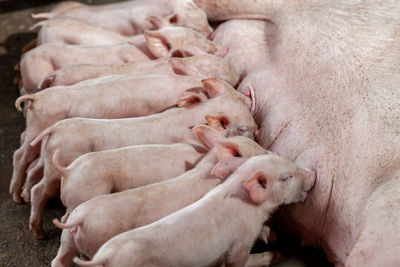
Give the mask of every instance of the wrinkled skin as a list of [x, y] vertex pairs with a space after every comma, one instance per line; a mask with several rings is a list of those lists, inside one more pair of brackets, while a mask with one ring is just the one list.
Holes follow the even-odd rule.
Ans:
[[105, 46], [92, 47], [88, 46], [78, 46], [62, 44], [45, 44], [34, 49], [23, 55], [20, 66], [23, 88], [21, 94], [32, 93], [39, 91], [38, 87], [44, 77], [48, 74], [60, 68], [71, 65], [84, 63], [89, 64], [113, 64], [132, 63], [150, 61], [149, 57], [144, 54], [141, 50], [134, 45], [130, 44], [124, 44]]
[[268, 48], [272, 61], [258, 72], [248, 75], [240, 85], [239, 91], [251, 96], [254, 104], [253, 115], [261, 128], [258, 140], [263, 146], [275, 152], [317, 172], [317, 184], [304, 204], [287, 207], [281, 213], [282, 222], [287, 222], [285, 229], [301, 235], [304, 243], [324, 249], [330, 260], [339, 266], [399, 266], [400, 258], [396, 251], [400, 245], [400, 209], [398, 204], [400, 200], [400, 172], [399, 168], [400, 142], [399, 138], [400, 128], [399, 61], [400, 22], [399, 17], [400, 5], [368, 0], [362, 4], [348, 4], [344, 1], [333, 1], [312, 7], [299, 7], [287, 5], [277, 9], [270, 18], [274, 25], [275, 34]]
[[199, 55], [185, 58], [164, 58], [157, 60], [140, 63], [127, 64], [81, 64], [69, 66], [55, 71], [47, 75], [42, 81], [39, 86], [40, 90], [49, 87], [63, 85], [71, 85], [86, 80], [109, 75], [116, 75], [131, 74], [135, 75], [156, 74], [174, 74], [196, 76], [213, 77], [224, 80], [233, 86], [237, 83], [237, 79], [233, 74], [230, 66], [225, 60], [220, 57], [204, 53]]
[[[123, 233], [107, 241], [97, 252], [90, 263], [105, 264], [102, 266], [144, 266], [148, 265], [159, 266], [207, 266], [219, 264], [226, 264], [222, 266], [245, 266], [249, 259], [250, 250], [254, 242], [261, 231], [263, 223], [268, 219], [270, 215], [279, 205], [302, 201], [315, 182], [315, 176], [313, 172], [303, 169], [288, 161], [276, 155], [269, 154], [251, 158], [244, 163], [223, 183], [215, 188], [198, 201], [150, 225]], [[74, 262], [86, 267], [87, 263], [77, 260]], [[266, 184], [263, 186], [259, 183], [259, 179], [266, 179]], [[263, 195], [263, 201], [258, 201], [257, 194]], [[258, 266], [267, 265], [271, 262], [262, 262]]]
[[[244, 97], [229, 86], [223, 85], [215, 79], [209, 79], [208, 85], [204, 85], [207, 92], [203, 97], [211, 96], [210, 100], [195, 104], [191, 104], [192, 100], [200, 101], [190, 95], [184, 96], [178, 103], [187, 107], [171, 109], [159, 114], [143, 117], [115, 120], [74, 118], [61, 121], [43, 131], [31, 144], [34, 145], [42, 140], [41, 158], [44, 166], [44, 175], [40, 182], [32, 188], [30, 227], [34, 232], [35, 237], [43, 239], [41, 216], [44, 205], [48, 199], [57, 195], [60, 187], [60, 179], [59, 175], [52, 165], [52, 159], [56, 150], [60, 149], [63, 153], [59, 159], [59, 164], [63, 166], [69, 165], [73, 160], [85, 153], [121, 147], [130, 145], [147, 144], [168, 144], [180, 142], [187, 143], [196, 143], [190, 128], [199, 124], [208, 124], [225, 136], [243, 135], [252, 138], [257, 128], [245, 102]], [[198, 97], [197, 91], [193, 96]], [[114, 129], [119, 129], [117, 133]]]
[[136, 35], [144, 32], [144, 30], [151, 29], [152, 25], [146, 20], [149, 16], [158, 16], [170, 20], [171, 23], [178, 25], [192, 28], [207, 36], [211, 33], [211, 28], [208, 23], [206, 13], [195, 5], [192, 0], [170, 0], [166, 1], [160, 0], [135, 0], [133, 1], [127, 1], [105, 5], [91, 6], [80, 4], [61, 4], [50, 12], [33, 15], [34, 18], [48, 18], [52, 19], [60, 17], [66, 17], [75, 18], [98, 27], [104, 28], [128, 36]]
[[60, 197], [64, 205], [67, 209], [67, 216], [72, 211], [80, 204], [97, 196], [118, 192], [170, 179], [183, 173], [193, 168], [204, 155], [206, 150], [199, 146], [189, 144], [178, 143], [169, 145], [140, 145], [89, 153], [83, 155], [75, 160], [67, 167], [62, 167], [57, 164], [57, 153], [53, 159], [53, 165], [61, 175], [61, 192]]
[[[149, 224], [193, 203], [222, 181], [218, 178], [211, 175], [211, 170], [218, 161], [226, 158], [227, 152], [231, 158], [239, 152], [241, 156], [236, 159], [267, 153], [264, 149], [249, 138], [239, 136], [225, 139], [214, 130], [206, 126], [196, 126], [193, 130], [197, 138], [206, 148], [211, 150], [194, 169], [168, 181], [157, 183], [142, 187], [96, 198], [84, 203], [72, 212], [66, 224], [55, 224], [64, 229], [61, 239], [61, 245], [57, 257], [52, 261], [53, 266], [68, 266], [72, 263], [72, 259], [78, 251], [92, 258], [99, 247], [111, 238], [125, 231]], [[110, 218], [119, 218], [118, 223]], [[218, 141], [217, 147], [214, 145]], [[222, 153], [226, 157], [221, 157]], [[70, 231], [72, 229], [77, 231]]]
[[272, 23], [258, 20], [231, 20], [219, 25], [217, 29], [212, 33], [211, 38], [218, 46], [227, 48], [227, 52], [224, 58], [231, 66], [233, 73], [241, 82], [248, 74], [260, 69], [271, 62], [271, 56], [268, 52], [268, 49], [273, 39], [275, 29]]
[[[61, 120], [74, 117], [89, 118], [101, 118], [105, 119], [139, 117], [157, 113], [174, 106], [184, 92], [202, 88], [202, 79], [171, 74], [173, 75], [157, 75], [137, 76], [133, 75], [119, 76], [107, 76], [66, 87], [53, 87], [37, 93], [20, 97], [16, 102], [17, 109], [23, 99], [27, 104], [24, 109], [27, 124], [24, 141], [18, 152], [33, 158], [38, 155], [36, 148], [29, 145], [38, 135], [48, 127]], [[28, 176], [22, 195], [25, 201], [29, 203], [29, 195], [31, 187], [38, 181], [37, 173], [43, 166], [41, 161]], [[24, 171], [29, 161], [18, 161], [19, 171]]]

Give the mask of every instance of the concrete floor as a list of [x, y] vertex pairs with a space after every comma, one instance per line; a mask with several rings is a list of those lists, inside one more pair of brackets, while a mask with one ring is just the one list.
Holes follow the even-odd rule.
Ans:
[[[52, 200], [47, 204], [44, 215], [44, 230], [46, 234], [46, 240], [38, 240], [34, 239], [28, 229], [30, 206], [26, 204], [18, 204], [14, 202], [8, 192], [9, 183], [12, 172], [12, 154], [19, 146], [19, 137], [24, 128], [24, 117], [17, 112], [14, 106], [15, 99], [19, 96], [17, 88], [12, 82], [15, 76], [14, 67], [19, 61], [21, 48], [37, 35], [28, 31], [29, 26], [34, 22], [30, 17], [31, 13], [48, 10], [58, 1], [46, 0], [0, 0], [0, 266], [48, 266], [57, 252], [61, 231], [50, 222], [55, 217], [60, 218], [64, 212], [64, 208], [59, 200]], [[292, 266], [331, 266], [326, 260], [324, 254], [311, 248], [299, 247], [296, 239], [284, 236], [279, 243], [271, 244], [269, 248], [283, 250], [287, 260], [275, 266], [287, 267]], [[80, 1], [82, 2], [98, 4], [118, 1], [106, 0]], [[259, 244], [257, 250], [266, 248]]]

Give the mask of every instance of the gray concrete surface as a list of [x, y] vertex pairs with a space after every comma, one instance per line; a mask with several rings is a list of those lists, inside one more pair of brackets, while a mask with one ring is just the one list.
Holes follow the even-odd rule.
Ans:
[[[50, 9], [57, 1], [47, 0], [0, 0], [0, 266], [49, 266], [52, 259], [56, 254], [59, 244], [59, 238], [61, 231], [50, 222], [55, 217], [60, 218], [64, 212], [64, 208], [59, 200], [51, 200], [46, 207], [44, 215], [44, 228], [46, 235], [46, 240], [38, 240], [34, 239], [28, 229], [28, 223], [30, 208], [29, 204], [18, 204], [13, 202], [8, 190], [12, 169], [12, 155], [19, 145], [19, 136], [24, 128], [24, 119], [22, 115], [18, 114], [14, 106], [14, 101], [19, 96], [17, 88], [12, 82], [15, 76], [14, 67], [19, 61], [21, 48], [35, 37], [35, 33], [28, 32], [27, 28], [35, 22], [29, 17], [31, 13]], [[280, 234], [281, 241], [269, 246], [269, 248], [283, 250], [288, 259], [276, 266], [284, 267], [295, 266], [331, 266], [326, 260], [323, 253], [310, 248], [299, 247], [297, 240]], [[98, 4], [117, 1], [101, 0], [99, 1], [80, 1], [82, 2]], [[267, 248], [261, 244], [257, 244], [256, 252]]]

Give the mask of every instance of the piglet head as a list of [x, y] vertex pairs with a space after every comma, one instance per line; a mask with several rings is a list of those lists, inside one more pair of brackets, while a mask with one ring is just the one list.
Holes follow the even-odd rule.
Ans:
[[181, 27], [175, 27], [169, 26], [163, 27], [166, 23], [162, 20], [158, 20], [158, 22], [152, 22], [153, 25], [157, 25], [162, 26], [162, 28], [155, 30], [149, 31], [145, 31], [144, 36], [146, 41], [146, 45], [149, 50], [156, 58], [160, 58], [168, 56], [173, 52], [179, 49], [186, 47], [186, 49], [191, 51], [190, 54], [213, 53], [217, 52], [217, 48], [213, 42], [209, 40], [201, 34], [189, 28]]
[[218, 162], [212, 170], [212, 174], [222, 179], [226, 179], [230, 175], [243, 163], [249, 158], [258, 155], [270, 153], [254, 141], [246, 137], [242, 136], [236, 136], [234, 137], [226, 138], [222, 140], [217, 141], [216, 145]]
[[219, 57], [211, 54], [203, 53], [193, 56], [188, 52], [187, 47], [178, 50], [185, 58], [170, 58], [168, 62], [175, 73], [179, 75], [183, 75], [199, 77], [215, 77], [223, 80], [227, 82], [233, 86], [237, 84], [237, 78], [234, 76], [230, 66], [226, 61]]
[[219, 131], [225, 133], [225, 136], [230, 137], [239, 135], [254, 139], [254, 135], [257, 131], [257, 126], [250, 112], [247, 107], [249, 99], [232, 88], [230, 85], [223, 81], [214, 78], [210, 78], [202, 81], [203, 86], [210, 98], [220, 97], [221, 111], [224, 107], [227, 109], [218, 113], [220, 114], [209, 114], [205, 117], [208, 124]]
[[232, 196], [238, 196], [251, 203], [256, 204], [262, 204], [267, 201], [272, 207], [276, 207], [282, 204], [288, 204], [302, 201], [306, 198], [307, 194], [311, 189], [315, 181], [315, 173], [309, 170], [302, 168], [283, 158], [273, 154], [254, 157], [245, 162], [232, 176], [236, 180], [232, 190]]
[[184, 92], [177, 102], [178, 107], [184, 107], [188, 109], [192, 109], [192, 113], [198, 116], [204, 116], [204, 122], [197, 122], [197, 124], [206, 124], [215, 129], [221, 134], [226, 137], [230, 137], [239, 135], [248, 137], [254, 140], [254, 135], [257, 131], [257, 126], [245, 102], [247, 98], [238, 92], [225, 82], [212, 78], [202, 80], [203, 87], [190, 88]]
[[212, 29], [208, 22], [207, 16], [205, 12], [200, 8], [192, 1], [178, 1], [180, 2], [179, 6], [175, 9], [174, 13], [169, 16], [168, 17], [171, 23], [174, 24], [191, 28], [201, 33], [207, 37], [212, 31]]

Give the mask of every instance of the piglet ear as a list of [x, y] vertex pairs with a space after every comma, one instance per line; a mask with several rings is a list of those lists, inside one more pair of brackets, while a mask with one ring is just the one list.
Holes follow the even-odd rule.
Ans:
[[201, 88], [193, 88], [186, 90], [178, 100], [177, 103], [178, 107], [186, 107], [192, 104], [205, 101], [209, 99], [202, 89], [204, 88], [199, 87]]
[[175, 58], [170, 58], [168, 61], [168, 62], [175, 74], [188, 76], [192, 76], [196, 77], [201, 75], [201, 73], [194, 68], [184, 60], [183, 59]]
[[203, 54], [207, 54], [205, 52], [198, 47], [194, 45], [190, 44], [185, 44], [180, 48], [179, 49], [184, 57], [189, 57]]
[[150, 51], [156, 58], [160, 58], [169, 56], [170, 45], [166, 38], [158, 31], [145, 31], [144, 34], [146, 42], [147, 47]]
[[267, 199], [269, 195], [269, 191], [267, 186], [268, 184], [268, 180], [265, 174], [259, 171], [253, 173], [250, 177], [243, 182], [242, 182], [241, 186], [242, 190], [248, 193], [249, 194], [244, 194], [248, 196], [250, 201], [257, 204], [261, 204]]
[[241, 157], [241, 155], [239, 151], [238, 145], [228, 140], [222, 140], [217, 143], [217, 157], [219, 161], [222, 161], [229, 158], [237, 157]]
[[221, 115], [215, 116], [211, 115], [206, 115], [205, 118], [207, 122], [208, 125], [215, 129], [219, 132], [224, 131], [229, 123], [228, 119], [225, 116]]
[[201, 81], [203, 85], [204, 88], [208, 94], [210, 98], [216, 97], [223, 94], [225, 92], [226, 88], [225, 86], [226, 86], [222, 81], [215, 78], [209, 78]]
[[234, 172], [241, 164], [245, 162], [248, 158], [235, 157], [231, 157], [223, 160], [217, 163], [212, 170], [211, 173], [213, 175], [224, 180]]
[[195, 135], [197, 139], [207, 150], [211, 150], [214, 147], [217, 140], [221, 139], [222, 137], [216, 130], [208, 126], [204, 125], [198, 125], [193, 128], [192, 131]]
[[174, 13], [172, 13], [172, 14], [166, 17], [165, 20], [169, 22], [168, 23], [171, 25], [172, 24], [177, 24], [179, 22], [179, 18], [178, 14]]
[[229, 50], [227, 46], [217, 46], [217, 51], [216, 49], [215, 55], [220, 57], [222, 58], [227, 54]]

